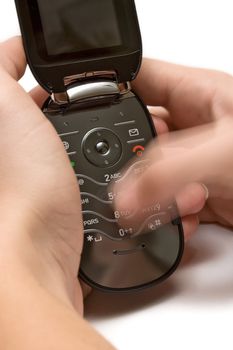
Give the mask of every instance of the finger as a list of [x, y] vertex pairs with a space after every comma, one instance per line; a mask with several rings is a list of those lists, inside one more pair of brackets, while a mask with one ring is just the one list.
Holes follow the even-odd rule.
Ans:
[[38, 106], [40, 108], [42, 108], [43, 105], [49, 96], [49, 94], [43, 89], [39, 86], [36, 87], [30, 91], [30, 95], [34, 101]]
[[200, 222], [205, 223], [212, 223], [217, 222], [217, 218], [213, 211], [208, 206], [208, 205], [204, 207], [199, 214], [199, 218]]
[[[232, 198], [229, 200], [223, 197], [224, 190], [220, 192], [222, 193], [218, 197], [212, 198], [211, 202], [207, 204], [204, 208], [199, 214], [199, 218], [201, 222], [206, 223], [215, 223], [220, 224], [227, 227], [232, 227]], [[227, 192], [231, 193], [230, 191]]]
[[22, 43], [21, 37], [14, 37], [2, 43], [0, 43], [0, 53], [1, 51], [0, 60], [0, 67], [16, 80], [19, 80], [24, 74], [26, 67], [26, 60]]
[[183, 217], [193, 214], [196, 214], [200, 212], [204, 207], [209, 196], [209, 193], [207, 188], [205, 185], [197, 183], [187, 184], [176, 196], [176, 201], [180, 216]]
[[[200, 75], [204, 76], [204, 71], [200, 69], [191, 68], [151, 59], [144, 59], [139, 73], [136, 80], [133, 84], [134, 88], [146, 104], [150, 106], [161, 106], [168, 108], [175, 102], [181, 103], [181, 101], [176, 97], [182, 97], [182, 104], [185, 102], [185, 97], [189, 96], [193, 93], [197, 78], [200, 79]], [[183, 83], [186, 83], [191, 75], [194, 80], [192, 88], [186, 84]], [[177, 96], [177, 91], [179, 91], [179, 95]], [[201, 86], [199, 81], [199, 88]]]
[[[205, 185], [200, 184], [196, 183], [191, 183], [193, 184], [186, 185], [177, 195], [175, 199], [177, 203], [171, 207], [171, 202], [157, 202], [154, 197], [150, 197], [151, 201], [145, 206], [141, 203], [145, 203], [141, 197], [140, 200], [140, 204], [134, 212], [129, 215], [131, 216], [119, 218], [121, 219], [119, 221], [122, 227], [131, 226], [134, 230], [134, 232], [138, 232], [142, 222], [146, 222], [148, 218], [148, 212], [152, 213], [150, 209], [159, 207], [159, 211], [155, 213], [159, 218], [162, 225], [164, 225], [179, 217], [197, 216], [204, 207], [209, 194], [207, 189]], [[117, 198], [116, 202], [116, 210], [122, 213], [126, 211], [126, 207], [122, 207], [122, 202], [118, 206], [119, 201]], [[141, 231], [140, 234], [144, 234], [144, 231]], [[170, 207], [172, 209], [167, 209]], [[172, 202], [174, 203], [174, 199]]]
[[[156, 60], [144, 59], [139, 73], [136, 79], [133, 83], [133, 88], [146, 104], [152, 106], [162, 106], [169, 110], [172, 115], [174, 124], [178, 127], [186, 127], [205, 123], [205, 117], [209, 121], [212, 116], [210, 110], [212, 100], [216, 93], [219, 83], [223, 89], [226, 85], [226, 77], [223, 73], [215, 72], [202, 69], [191, 68], [177, 65]], [[232, 78], [228, 78], [227, 82], [230, 82], [230, 86], [233, 86]], [[225, 92], [229, 91], [229, 84]], [[222, 83], [224, 79], [224, 84]]]
[[173, 97], [173, 93], [177, 87], [189, 73], [191, 69], [189, 68], [169, 63], [156, 60], [148, 59], [144, 59], [139, 73], [133, 85], [134, 88], [146, 104], [152, 106], [159, 106], [168, 107], [171, 103], [171, 98]]
[[80, 284], [82, 289], [83, 297], [85, 299], [91, 294], [92, 290], [92, 288], [88, 285], [81, 279], [79, 279]]
[[[133, 173], [129, 173], [127, 177], [116, 185], [116, 193], [121, 193], [117, 198], [117, 204], [119, 208], [131, 208], [132, 212], [137, 212], [141, 207], [146, 208], [156, 201], [164, 203], [171, 203], [187, 184], [200, 183], [205, 183], [209, 188], [209, 182], [211, 178], [216, 176], [216, 152], [222, 149], [212, 140], [213, 130], [207, 132], [201, 128], [197, 133], [191, 132], [184, 132], [184, 139], [177, 131], [173, 135], [167, 134], [163, 141], [164, 135], [157, 137], [157, 144], [153, 143], [145, 155], [145, 159], [151, 161], [140, 174], [135, 177]], [[191, 193], [202, 191], [203, 199], [206, 195], [205, 190], [200, 187], [198, 191], [193, 184], [194, 189]], [[184, 202], [188, 202], [188, 197]], [[195, 198], [194, 193], [191, 197]], [[183, 211], [182, 215], [187, 214]], [[211, 186], [211, 194], [213, 190]]]
[[166, 123], [170, 118], [170, 114], [168, 110], [166, 108], [162, 107], [150, 106], [149, 108], [148, 106], [149, 112], [150, 110], [151, 115], [159, 118], [165, 121]]
[[174, 128], [173, 122], [171, 116], [171, 115], [168, 110], [163, 107], [149, 107], [150, 112], [152, 116], [159, 118], [159, 119], [164, 121], [167, 127], [167, 130], [171, 131], [175, 129]]
[[185, 240], [186, 242], [194, 235], [198, 228], [199, 224], [199, 220], [198, 215], [188, 215], [190, 216], [183, 217], [182, 220], [183, 227]]
[[156, 132], [159, 135], [164, 134], [168, 132], [169, 132], [168, 126], [167, 126], [166, 122], [162, 119], [156, 116], [151, 115], [154, 125]]

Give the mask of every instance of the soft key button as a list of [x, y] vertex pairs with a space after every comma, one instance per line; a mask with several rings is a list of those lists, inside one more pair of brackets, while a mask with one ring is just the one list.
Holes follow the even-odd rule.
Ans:
[[129, 131], [129, 136], [132, 137], [138, 137], [140, 134], [139, 129], [135, 128], [133, 129], [129, 129], [128, 133]]
[[77, 152], [77, 148], [74, 146], [77, 145], [77, 136], [79, 133], [79, 131], [73, 131], [71, 132], [70, 132], [59, 134], [60, 137], [66, 151], [68, 155], [75, 155]]

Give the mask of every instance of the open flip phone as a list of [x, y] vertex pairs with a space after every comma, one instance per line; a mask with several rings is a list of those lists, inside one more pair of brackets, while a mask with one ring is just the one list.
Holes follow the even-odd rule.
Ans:
[[[83, 280], [94, 287], [112, 291], [124, 291], [138, 289], [154, 284], [168, 277], [176, 268], [181, 258], [184, 244], [181, 219], [168, 218], [171, 208], [163, 213], [158, 202], [149, 208], [142, 208], [145, 218], [136, 229], [130, 225], [120, 226], [121, 218], [126, 222], [130, 216], [129, 224], [133, 221], [133, 215], [130, 211], [120, 212], [113, 208], [112, 204], [116, 195], [109, 185], [133, 174], [138, 177], [148, 165], [143, 155], [146, 146], [156, 135], [148, 110], [130, 88], [130, 83], [136, 76], [140, 66], [142, 55], [141, 39], [134, 0], [15, 0], [28, 63], [37, 81], [51, 96], [44, 105], [43, 111], [56, 129], [70, 158], [80, 187], [82, 203], [84, 228], [84, 246], [81, 264], [80, 275]], [[134, 159], [127, 171], [121, 171], [131, 159]]]

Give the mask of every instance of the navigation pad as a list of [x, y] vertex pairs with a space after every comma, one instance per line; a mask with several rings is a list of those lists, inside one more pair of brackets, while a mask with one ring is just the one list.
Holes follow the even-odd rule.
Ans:
[[120, 159], [122, 155], [122, 146], [120, 141], [118, 137], [111, 130], [103, 128], [97, 128], [92, 130], [86, 134], [83, 140], [83, 151], [87, 159], [94, 165], [101, 167], [107, 167], [115, 165]]

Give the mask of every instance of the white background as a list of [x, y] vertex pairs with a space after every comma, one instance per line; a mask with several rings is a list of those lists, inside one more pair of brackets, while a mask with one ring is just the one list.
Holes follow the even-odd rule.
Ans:
[[[95, 292], [87, 301], [86, 316], [98, 330], [108, 338], [120, 349], [134, 350], [141, 349], [222, 349], [226, 350], [233, 349], [232, 327], [233, 323], [233, 235], [231, 231], [215, 226], [202, 226], [193, 240], [187, 245], [185, 255], [181, 266], [173, 277], [161, 286], [135, 295], [108, 295]], [[223, 70], [233, 74], [233, 53], [232, 38], [233, 34], [232, 5], [232, 0], [136, 0], [144, 44], [144, 54], [148, 56], [184, 64]], [[13, 0], [0, 0], [0, 41], [19, 32]], [[27, 90], [36, 84], [28, 72], [22, 83]]]

